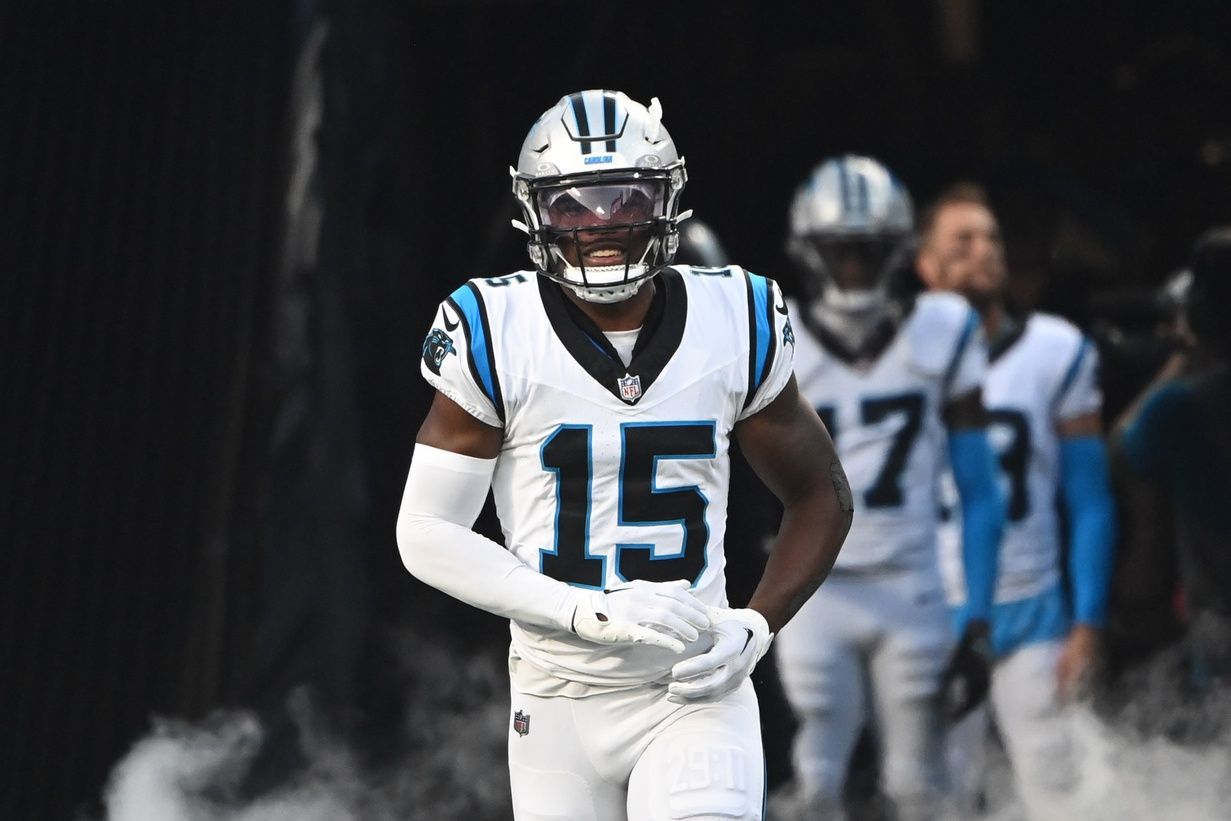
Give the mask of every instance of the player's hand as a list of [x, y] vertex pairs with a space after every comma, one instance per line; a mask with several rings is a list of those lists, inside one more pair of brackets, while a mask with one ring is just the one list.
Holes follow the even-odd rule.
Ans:
[[715, 642], [708, 652], [677, 663], [672, 669], [672, 681], [668, 686], [668, 700], [678, 703], [700, 699], [717, 698], [735, 689], [750, 675], [756, 664], [767, 651], [773, 636], [764, 617], [757, 611], [749, 609], [710, 608], [711, 631]]
[[635, 580], [606, 591], [586, 591], [574, 611], [571, 628], [580, 637], [599, 644], [641, 644], [663, 648], [678, 654], [684, 651], [686, 642], [695, 641], [710, 624], [707, 608], [689, 592], [690, 582], [683, 580], [659, 583]]
[[967, 624], [942, 676], [941, 694], [945, 716], [952, 723], [956, 723], [981, 704], [988, 694], [993, 660], [988, 624], [981, 620], [973, 620]]
[[1073, 627], [1065, 642], [1057, 663], [1057, 691], [1061, 700], [1067, 702], [1075, 699], [1088, 684], [1093, 673], [1098, 651], [1098, 630], [1092, 626], [1079, 624]]

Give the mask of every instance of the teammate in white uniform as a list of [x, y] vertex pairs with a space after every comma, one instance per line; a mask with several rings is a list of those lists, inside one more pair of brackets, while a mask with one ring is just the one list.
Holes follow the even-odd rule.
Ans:
[[[990, 709], [1005, 742], [1025, 806], [1034, 818], [1052, 818], [1077, 777], [1060, 709], [1090, 668], [1105, 615], [1113, 559], [1114, 513], [1101, 430], [1101, 395], [1097, 378], [1097, 351], [1075, 326], [1058, 317], [1037, 313], [1021, 319], [1008, 313], [1004, 297], [1007, 275], [998, 223], [979, 188], [964, 183], [942, 195], [923, 222], [918, 267], [929, 287], [960, 291], [979, 309], [990, 346], [990, 365], [983, 396], [989, 412], [989, 436], [997, 454], [1007, 511], [991, 625], [994, 657]], [[989, 710], [984, 706], [964, 720], [951, 732], [949, 756], [960, 807], [969, 815], [975, 812], [983, 774]], [[965, 599], [957, 522], [951, 519], [941, 534], [942, 562], [950, 604], [960, 608]], [[1061, 496], [1067, 509], [1069, 597], [1063, 580], [1060, 518], [1055, 500]]]
[[[417, 437], [398, 524], [399, 549], [410, 572], [457, 598], [511, 619], [509, 767], [517, 821], [649, 819], [758, 819], [763, 817], [764, 775], [757, 702], [748, 676], [778, 630], [828, 573], [851, 521], [850, 491], [827, 433], [800, 396], [791, 372], [794, 333], [776, 284], [739, 268], [668, 267], [678, 242], [679, 198], [687, 177], [655, 99], [648, 109], [618, 91], [589, 90], [566, 96], [539, 118], [525, 139], [512, 182], [537, 270], [466, 282], [441, 304], [423, 348], [423, 374], [438, 392]], [[725, 594], [724, 539], [732, 436], [787, 510], [774, 553], [747, 608], [730, 608]], [[507, 549], [470, 530], [491, 486]]]
[[[990, 449], [984, 433], [980, 387], [987, 361], [976, 314], [963, 298], [949, 294], [924, 294], [911, 299], [895, 292], [895, 275], [911, 261], [913, 218], [909, 196], [898, 180], [878, 162], [867, 157], [846, 156], [822, 162], [798, 191], [792, 206], [789, 249], [811, 277], [812, 299], [800, 307], [795, 366], [801, 392], [824, 419], [851, 480], [858, 514], [831, 577], [777, 639], [777, 659], [784, 688], [801, 724], [795, 743], [795, 770], [807, 818], [839, 817], [849, 758], [865, 720], [872, 717], [880, 747], [883, 788], [902, 819], [937, 817], [946, 787], [943, 750], [945, 682], [959, 672], [973, 680], [961, 682], [976, 691], [981, 672], [978, 654], [994, 583], [995, 553], [1003, 516]], [[939, 517], [937, 478], [953, 460], [965, 502], [971, 597], [959, 628], [964, 638], [957, 656], [937, 567], [935, 536]]]

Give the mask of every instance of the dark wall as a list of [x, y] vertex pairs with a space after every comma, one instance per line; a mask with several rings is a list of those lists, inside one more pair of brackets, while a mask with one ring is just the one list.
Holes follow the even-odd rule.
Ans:
[[0, 204], [0, 381], [4, 386], [0, 511], [5, 569], [0, 582], [0, 668], [7, 740], [0, 755], [0, 813], [9, 818], [65, 818], [100, 793], [103, 779], [131, 742], [148, 730], [151, 714], [198, 715], [224, 698], [238, 637], [225, 614], [246, 602], [248, 550], [235, 542], [235, 521], [247, 498], [240, 441], [278, 219], [285, 70], [293, 40], [285, 33], [287, 8], [277, 3], [86, 4], [51, 1], [1, 11]]

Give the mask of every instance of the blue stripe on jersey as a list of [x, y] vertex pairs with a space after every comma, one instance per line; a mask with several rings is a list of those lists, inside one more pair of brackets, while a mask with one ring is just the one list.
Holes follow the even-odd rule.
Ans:
[[457, 305], [462, 314], [469, 332], [468, 352], [475, 375], [479, 378], [480, 385], [498, 413], [502, 413], [502, 403], [497, 399], [496, 383], [489, 355], [489, 342], [487, 336], [487, 331], [478, 297], [474, 289], [468, 283], [454, 291], [450, 297]]
[[1069, 389], [1075, 381], [1080, 369], [1080, 366], [1090, 345], [1089, 340], [1083, 336], [1081, 344], [1060, 385], [1053, 400], [1053, 405], [1058, 404], [1062, 400]]
[[768, 280], [764, 277], [748, 272], [752, 292], [754, 315], [753, 329], [755, 334], [755, 340], [751, 340], [755, 354], [754, 380], [748, 395], [753, 395], [762, 385], [766, 376], [768, 355], [773, 332], [768, 311], [769, 301], [769, 291]]
[[979, 324], [979, 314], [972, 308], [969, 313], [966, 323], [944, 376], [944, 384], [946, 392], [955, 375], [966, 348], [975, 331]]
[[1026, 645], [1063, 638], [1070, 630], [1071, 620], [1064, 592], [1059, 584], [1040, 594], [1024, 599], [996, 604], [992, 607], [991, 621], [991, 639], [993, 654], [999, 660]]

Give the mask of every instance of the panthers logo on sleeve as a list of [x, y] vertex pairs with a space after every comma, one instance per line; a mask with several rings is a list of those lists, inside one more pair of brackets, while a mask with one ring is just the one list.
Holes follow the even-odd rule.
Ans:
[[450, 354], [456, 355], [456, 349], [451, 337], [441, 329], [433, 328], [423, 343], [422, 354], [423, 361], [430, 370], [438, 376], [441, 372], [441, 366], [446, 356]]

